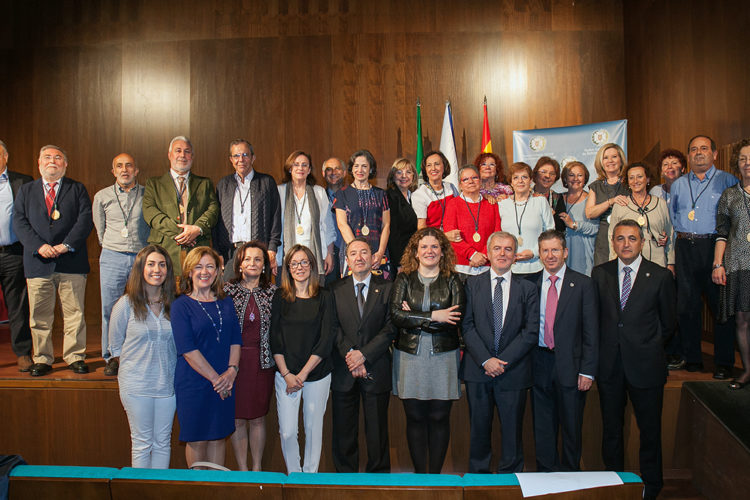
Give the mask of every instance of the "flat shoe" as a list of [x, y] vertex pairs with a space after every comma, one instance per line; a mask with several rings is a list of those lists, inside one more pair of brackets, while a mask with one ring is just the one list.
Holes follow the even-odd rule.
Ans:
[[82, 374], [89, 373], [89, 368], [85, 363], [85, 362], [81, 360], [73, 362], [69, 366], [69, 367], [74, 373], [78, 374]]
[[741, 382], [735, 379], [730, 382], [728, 386], [730, 390], [738, 390], [742, 389], [750, 383], [750, 382]]

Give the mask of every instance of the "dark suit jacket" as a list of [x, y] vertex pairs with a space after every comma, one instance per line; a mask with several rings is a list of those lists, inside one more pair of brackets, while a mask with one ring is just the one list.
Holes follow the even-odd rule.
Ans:
[[[512, 275], [508, 304], [504, 304], [506, 311], [498, 358], [508, 362], [504, 373], [495, 378], [507, 390], [519, 390], [530, 387], [533, 383], [531, 358], [527, 355], [533, 347], [538, 344], [539, 320], [539, 312], [538, 289], [534, 284], [522, 278]], [[465, 286], [467, 301], [465, 317], [463, 321], [463, 336], [466, 347], [459, 374], [463, 380], [469, 382], [488, 382], [494, 379], [486, 375], [481, 363], [494, 356], [494, 324], [492, 298], [491, 273], [488, 271], [482, 274], [468, 278]]]
[[[280, 244], [281, 240], [281, 212], [280, 199], [275, 181], [271, 176], [255, 171], [251, 181], [249, 199], [251, 203], [252, 233], [254, 239], [262, 241], [268, 245], [268, 249], [275, 252]], [[234, 172], [218, 180], [216, 192], [220, 207], [220, 216], [213, 232], [215, 249], [227, 260], [232, 243], [231, 236], [233, 229], [233, 206], [237, 183]]]
[[338, 322], [333, 357], [334, 368], [331, 389], [337, 391], [349, 391], [355, 382], [347, 366], [345, 360], [346, 355], [351, 349], [360, 350], [366, 358], [365, 365], [373, 380], [362, 380], [361, 386], [364, 391], [374, 393], [388, 392], [391, 388], [391, 354], [389, 349], [396, 336], [396, 327], [392, 324], [389, 304], [389, 300], [393, 283], [378, 276], [372, 275], [362, 317], [360, 319], [352, 275], [338, 281], [330, 286], [334, 296]]
[[618, 267], [616, 259], [595, 267], [592, 272], [592, 278], [596, 284], [600, 306], [600, 348], [598, 382], [606, 382], [619, 368], [616, 364], [618, 350], [621, 355], [622, 367], [628, 382], [638, 388], [650, 388], [665, 384], [667, 375], [665, 345], [674, 333], [676, 318], [675, 310], [676, 296], [673, 277], [670, 271], [643, 258], [624, 310], [620, 309], [620, 293], [617, 273]]
[[12, 171], [8, 169], [7, 172], [12, 192], [14, 199], [16, 198], [21, 185], [32, 182], [34, 180], [31, 176], [24, 174]]
[[[13, 228], [24, 248], [24, 271], [27, 278], [47, 277], [55, 272], [77, 274], [87, 274], [90, 270], [88, 259], [86, 240], [93, 228], [91, 201], [84, 185], [67, 177], [63, 177], [58, 188], [56, 203], [61, 217], [57, 220], [52, 220], [47, 211], [43, 183], [41, 178], [21, 186], [15, 199]], [[44, 244], [54, 245], [67, 244], [75, 250], [53, 259], [43, 258], [36, 252]]]
[[[564, 278], [560, 290], [554, 325], [554, 339], [555, 363], [557, 379], [561, 385], [571, 387], [577, 386], [578, 375], [583, 374], [593, 376], [597, 374], [599, 351], [599, 311], [595, 286], [591, 278], [566, 267]], [[541, 293], [541, 276], [538, 282], [539, 293]]]
[[[147, 242], [162, 246], [168, 251], [176, 269], [180, 270], [180, 246], [175, 242], [174, 237], [183, 231], [177, 225], [179, 221], [179, 208], [174, 180], [169, 171], [162, 176], [148, 179], [144, 192], [143, 203], [143, 215], [145, 222], [152, 228]], [[196, 239], [196, 246], [211, 246], [211, 235], [212, 229], [218, 218], [219, 206], [211, 179], [190, 173], [188, 180], [188, 188], [189, 197], [187, 209], [186, 223], [200, 227], [204, 233]]]

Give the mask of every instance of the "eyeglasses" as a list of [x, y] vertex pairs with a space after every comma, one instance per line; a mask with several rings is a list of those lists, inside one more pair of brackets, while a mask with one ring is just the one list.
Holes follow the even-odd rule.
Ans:
[[55, 156], [49, 155], [43, 155], [42, 158], [45, 161], [49, 161], [54, 159], [55, 161], [59, 161], [63, 160], [63, 156], [61, 155], [53, 155]]
[[238, 161], [242, 158], [249, 158], [251, 155], [248, 153], [238, 153], [236, 154], [230, 155], [231, 160], [234, 161]]
[[466, 177], [461, 179], [461, 182], [471, 182], [478, 181], [479, 179], [479, 177], [475, 175], [475, 176]]
[[290, 269], [305, 268], [309, 267], [310, 265], [310, 261], [308, 260], [304, 260], [300, 261], [290, 262], [289, 265]]

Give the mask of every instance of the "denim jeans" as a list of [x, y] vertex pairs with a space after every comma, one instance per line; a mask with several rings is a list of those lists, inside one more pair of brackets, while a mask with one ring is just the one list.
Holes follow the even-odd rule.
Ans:
[[102, 311], [102, 337], [101, 341], [102, 349], [102, 356], [106, 361], [112, 356], [109, 351], [108, 334], [109, 321], [112, 309], [115, 303], [124, 293], [126, 283], [135, 259], [136, 253], [118, 252], [102, 248], [100, 259], [100, 280]]

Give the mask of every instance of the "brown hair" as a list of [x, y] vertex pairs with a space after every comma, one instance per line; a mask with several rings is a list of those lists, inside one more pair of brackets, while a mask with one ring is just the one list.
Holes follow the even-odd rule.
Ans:
[[622, 148], [618, 145], [614, 143], [607, 143], [600, 148], [597, 153], [595, 159], [594, 166], [596, 171], [598, 175], [598, 180], [603, 180], [607, 177], [603, 169], [602, 162], [604, 153], [609, 149], [614, 148], [617, 152], [620, 158], [621, 164], [620, 169], [622, 174], [622, 169], [627, 163], [625, 154]]
[[741, 174], [739, 170], [739, 157], [741, 149], [745, 147], [750, 146], [750, 138], [745, 138], [734, 145], [731, 155], [730, 164], [731, 171], [737, 176], [741, 178]]
[[306, 254], [310, 267], [310, 275], [308, 279], [307, 291], [310, 297], [316, 297], [319, 291], [319, 280], [317, 264], [315, 257], [311, 250], [306, 246], [299, 244], [294, 244], [286, 253], [283, 262], [281, 281], [281, 289], [282, 297], [288, 302], [294, 302], [296, 299], [296, 290], [289, 266], [290, 261], [295, 254], [300, 251]]
[[495, 160], [496, 166], [496, 170], [494, 180], [497, 183], [501, 183], [506, 184], [507, 182], [505, 174], [505, 168], [504, 164], [502, 160], [499, 156], [495, 154], [490, 152], [480, 153], [474, 160], [473, 164], [479, 169], [482, 162], [487, 158], [491, 158]]
[[541, 167], [545, 165], [550, 165], [553, 167], [555, 174], [555, 181], [559, 180], [561, 174], [559, 162], [556, 160], [548, 156], [541, 156], [538, 160], [533, 169], [532, 179], [536, 182], [536, 178]]
[[306, 179], [306, 183], [309, 185], [316, 185], [316, 180], [313, 173], [313, 164], [311, 155], [301, 150], [295, 150], [286, 159], [283, 167], [284, 171], [282, 183], [287, 183], [292, 181], [291, 173], [291, 169], [295, 160], [299, 156], [305, 156], [308, 160], [310, 171]]
[[175, 278], [171, 259], [167, 251], [159, 245], [149, 245], [138, 252], [126, 284], [125, 293], [133, 310], [135, 318], [142, 321], [146, 319], [148, 312], [147, 307], [147, 302], [148, 298], [145, 289], [144, 271], [148, 256], [153, 253], [157, 253], [161, 255], [165, 258], [167, 270], [164, 282], [161, 286], [161, 291], [160, 298], [163, 305], [165, 317], [169, 319], [171, 304], [175, 296]]
[[627, 165], [622, 171], [622, 179], [625, 184], [630, 188], [628, 180], [628, 175], [630, 170], [636, 168], [640, 168], [644, 169], [645, 174], [647, 181], [647, 187], [651, 180], [651, 169], [646, 163], [642, 162], [635, 162]]
[[530, 166], [524, 162], [514, 162], [509, 168], [509, 178], [512, 179], [513, 175], [517, 172], [523, 170], [527, 172], [529, 176], [529, 180], [533, 180], [533, 172]]
[[211, 256], [215, 263], [217, 271], [217, 275], [211, 286], [211, 290], [219, 300], [223, 299], [226, 295], [223, 289], [223, 278], [221, 270], [221, 259], [218, 253], [208, 246], [199, 246], [191, 250], [184, 259], [182, 273], [180, 280], [180, 292], [184, 295], [190, 295], [193, 291], [193, 283], [190, 275], [202, 258], [206, 255]]
[[659, 156], [658, 166], [661, 171], [661, 166], [665, 159], [672, 157], [676, 158], [680, 162], [682, 170], [682, 173], [684, 173], [688, 167], [688, 163], [686, 158], [684, 154], [679, 150], [670, 148], [662, 151]]
[[424, 238], [430, 236], [434, 237], [438, 240], [442, 254], [439, 264], [440, 274], [447, 276], [453, 272], [456, 261], [455, 253], [451, 244], [443, 232], [435, 227], [426, 227], [419, 230], [412, 235], [405, 248], [401, 261], [401, 265], [404, 273], [410, 273], [418, 270], [419, 266], [419, 262], [417, 258], [417, 252], [420, 241]]
[[249, 242], [246, 242], [236, 250], [234, 257], [234, 264], [233, 269], [235, 277], [231, 282], [238, 283], [242, 281], [242, 276], [241, 265], [244, 260], [246, 251], [250, 248], [256, 248], [262, 251], [263, 259], [263, 270], [259, 278], [259, 286], [262, 288], [267, 288], [271, 283], [271, 265], [267, 247], [264, 242], [257, 240], [253, 240]]
[[589, 181], [590, 177], [590, 173], [588, 169], [582, 162], [578, 161], [573, 161], [568, 163], [563, 167], [561, 175], [561, 181], [564, 187], [567, 189], [569, 188], [568, 184], [567, 177], [569, 173], [574, 167], [579, 167], [583, 169], [584, 175], [584, 187]]
[[446, 157], [441, 151], [437, 150], [433, 150], [424, 154], [422, 161], [421, 167], [421, 171], [423, 179], [425, 183], [429, 183], [429, 179], [426, 170], [426, 166], [428, 158], [434, 155], [438, 155], [441, 159], [443, 166], [442, 180], [444, 179], [449, 175], [451, 171], [451, 167], [450, 163]]

